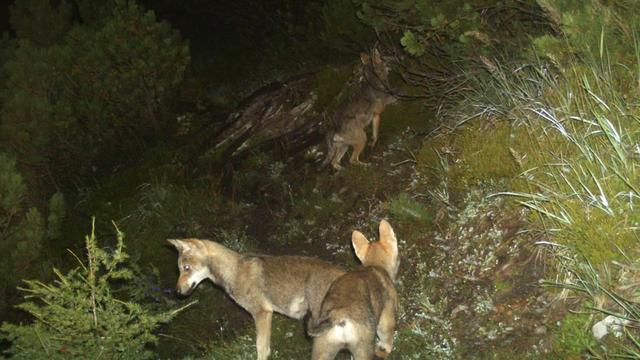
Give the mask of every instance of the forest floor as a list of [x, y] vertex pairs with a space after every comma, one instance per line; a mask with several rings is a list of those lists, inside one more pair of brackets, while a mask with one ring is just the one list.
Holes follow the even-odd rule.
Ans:
[[[480, 173], [468, 164], [479, 156], [493, 158], [496, 168], [511, 166], [494, 153], [508, 151], [500, 148], [500, 136], [486, 137], [485, 149], [476, 149], [467, 131], [444, 131], [433, 128], [433, 115], [410, 103], [399, 103], [383, 114], [380, 140], [374, 149], [366, 149], [364, 159], [369, 166], [349, 166], [338, 172], [320, 168], [315, 151], [280, 159], [259, 152], [240, 163], [224, 196], [216, 176], [193, 179], [174, 175], [176, 167], [161, 156], [150, 156], [145, 166], [120, 170], [86, 195], [87, 201], [80, 205], [78, 213], [92, 209], [105, 229], [113, 218], [127, 234], [129, 251], [144, 269], [153, 269], [153, 275], [140, 284], [149, 288], [150, 298], [159, 307], [174, 307], [197, 297], [200, 301], [162, 329], [158, 355], [164, 358], [246, 359], [255, 353], [253, 323], [250, 317], [218, 288], [204, 282], [188, 300], [169, 295], [177, 277], [175, 253], [165, 238], [196, 237], [213, 239], [239, 251], [316, 256], [352, 268], [359, 266], [350, 245], [351, 231], [358, 229], [370, 238], [376, 238], [379, 219], [388, 219], [398, 235], [401, 262], [398, 288], [401, 299], [395, 347], [390, 359], [507, 359], [517, 355], [522, 358], [566, 358], [584, 344], [580, 338], [572, 340], [575, 329], [561, 321], [567, 310], [541, 283], [545, 276], [546, 255], [535, 244], [541, 232], [533, 228], [523, 209], [495, 194], [506, 189], [509, 179], [497, 169]], [[304, 334], [304, 323], [276, 315], [272, 339], [273, 359], [304, 359], [310, 352], [311, 342]], [[476, 140], [500, 131], [491, 123], [473, 128]]]

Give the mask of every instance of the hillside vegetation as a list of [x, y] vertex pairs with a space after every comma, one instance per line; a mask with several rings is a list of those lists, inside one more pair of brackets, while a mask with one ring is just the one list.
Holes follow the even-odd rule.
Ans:
[[[395, 347], [389, 359], [512, 359], [640, 358], [638, 338], [638, 241], [640, 194], [640, 51], [638, 35], [640, 4], [633, 1], [510, 0], [506, 1], [392, 1], [376, 0], [274, 1], [271, 8], [247, 0], [225, 5], [166, 1], [18, 0], [10, 7], [12, 33], [3, 38], [0, 54], [0, 247], [6, 259], [0, 266], [0, 346], [10, 358], [86, 358], [87, 354], [109, 358], [247, 359], [256, 356], [253, 319], [217, 287], [203, 282], [189, 298], [175, 297], [176, 255], [165, 239], [189, 237], [212, 239], [240, 252], [311, 255], [352, 268], [359, 266], [349, 243], [354, 228], [375, 239], [379, 220], [388, 218], [398, 236], [401, 261], [398, 288], [400, 307]], [[319, 106], [330, 109], [349, 78], [361, 52], [376, 44], [384, 49], [398, 101], [383, 112], [379, 142], [362, 155], [368, 166], [347, 166], [338, 173], [319, 166], [324, 144], [292, 151], [277, 143], [226, 163], [217, 159], [190, 164], [194, 149], [225, 123], [251, 94], [267, 84], [311, 72]], [[312, 347], [301, 322], [276, 315], [272, 337], [272, 359], [306, 358]], [[590, 328], [608, 315], [623, 324], [598, 341]]]

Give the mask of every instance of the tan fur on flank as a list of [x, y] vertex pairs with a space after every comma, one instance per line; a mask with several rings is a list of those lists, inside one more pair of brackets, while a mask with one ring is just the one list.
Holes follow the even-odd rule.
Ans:
[[333, 281], [344, 273], [342, 269], [327, 262], [315, 258], [299, 256], [279, 256], [240, 254], [212, 241], [196, 239], [185, 239], [181, 240], [168, 240], [179, 252], [178, 265], [180, 272], [176, 287], [177, 292], [188, 296], [202, 280], [208, 279], [225, 290], [228, 295], [243, 308], [251, 314], [255, 321], [256, 331], [257, 360], [266, 360], [269, 356], [272, 315], [274, 311], [296, 319], [302, 319], [309, 311], [314, 318], [319, 313], [322, 300], [327, 290]]

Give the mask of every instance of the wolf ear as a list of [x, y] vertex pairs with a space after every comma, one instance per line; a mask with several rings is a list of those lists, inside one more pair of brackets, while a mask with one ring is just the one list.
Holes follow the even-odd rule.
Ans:
[[397, 243], [397, 239], [393, 229], [389, 223], [383, 219], [379, 225], [379, 237], [380, 241], [388, 246], [391, 246], [394, 251], [398, 251]]
[[380, 53], [376, 45], [373, 50], [373, 60], [378, 63], [382, 62], [381, 54]]
[[367, 64], [369, 62], [370, 58], [370, 57], [367, 53], [363, 52], [360, 55], [361, 62], [364, 64]]
[[167, 241], [173, 245], [178, 251], [181, 254], [188, 251], [190, 249], [189, 245], [185, 242], [181, 240], [175, 239], [167, 239]]
[[361, 262], [364, 263], [369, 247], [369, 242], [365, 236], [359, 231], [355, 230], [352, 234], [352, 244], [354, 248], [356, 255]]

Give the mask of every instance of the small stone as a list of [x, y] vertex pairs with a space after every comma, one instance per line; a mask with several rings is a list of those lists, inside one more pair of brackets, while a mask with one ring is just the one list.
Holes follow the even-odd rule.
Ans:
[[618, 337], [622, 336], [623, 332], [623, 326], [627, 325], [629, 322], [628, 320], [619, 318], [612, 315], [609, 315], [602, 320], [597, 323], [593, 325], [592, 330], [593, 336], [598, 340], [602, 339], [605, 336], [610, 332], [615, 336]]
[[461, 304], [457, 306], [452, 310], [451, 314], [452, 318], [453, 316], [454, 318], [457, 313], [466, 311], [469, 308], [465, 305]]
[[537, 327], [536, 327], [534, 331], [534, 334], [539, 335], [543, 335], [547, 333], [547, 329], [546, 326], [542, 325]]

